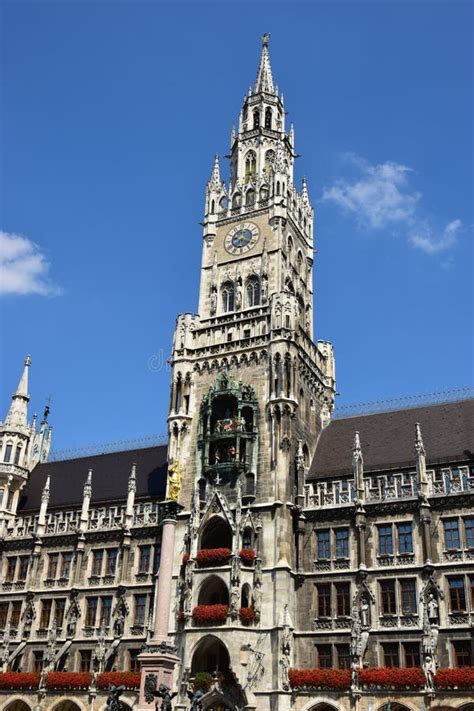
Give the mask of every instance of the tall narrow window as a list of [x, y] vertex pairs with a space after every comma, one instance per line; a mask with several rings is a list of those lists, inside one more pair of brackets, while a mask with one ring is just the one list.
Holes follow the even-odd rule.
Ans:
[[69, 579], [71, 568], [73, 556], [73, 552], [64, 552], [62, 555], [60, 577], [64, 579]]
[[46, 629], [49, 627], [51, 615], [52, 606], [52, 602], [51, 598], [46, 600], [42, 600], [41, 605], [41, 610], [39, 627], [42, 629]]
[[318, 668], [324, 669], [328, 669], [332, 667], [332, 652], [331, 645], [317, 645], [317, 650]]
[[7, 624], [8, 613], [9, 607], [9, 603], [7, 602], [1, 602], [0, 605], [0, 630], [4, 630]]
[[265, 110], [265, 128], [267, 129], [271, 129], [272, 127], [272, 109], [268, 106]]
[[12, 604], [10, 619], [10, 626], [15, 629], [19, 627], [21, 613], [22, 603], [21, 601], [13, 601]]
[[12, 444], [8, 443], [6, 446], [5, 451], [4, 461], [7, 463], [9, 463], [11, 459], [12, 452], [12, 448], [13, 448]]
[[249, 151], [246, 156], [245, 163], [245, 181], [246, 183], [255, 181], [256, 175], [256, 155], [254, 151]]
[[459, 523], [457, 519], [453, 520], [445, 520], [444, 522], [445, 545], [447, 550], [456, 550], [460, 549]]
[[393, 555], [393, 542], [392, 525], [382, 525], [378, 527], [379, 549], [379, 555]]
[[5, 582], [13, 582], [15, 577], [16, 566], [17, 560], [16, 556], [12, 556], [7, 558], [7, 562], [5, 578]]
[[255, 190], [251, 189], [249, 189], [246, 193], [245, 199], [245, 203], [247, 207], [251, 207], [255, 204], [256, 196]]
[[224, 313], [234, 311], [234, 285], [230, 282], [226, 282], [222, 288], [222, 309]]
[[248, 306], [252, 307], [260, 304], [260, 282], [258, 277], [251, 277], [247, 283], [247, 298]]
[[464, 582], [463, 577], [453, 577], [448, 579], [450, 602], [450, 608], [451, 612], [464, 612], [466, 609], [466, 600]]
[[320, 560], [330, 559], [331, 555], [330, 546], [330, 530], [321, 530], [317, 532], [317, 559]]
[[14, 462], [17, 466], [19, 464], [22, 448], [19, 444], [16, 448]]
[[396, 614], [396, 602], [395, 581], [393, 580], [380, 581], [381, 605], [382, 614], [387, 615], [392, 615]]
[[141, 649], [129, 649], [129, 671], [135, 672], [140, 671], [140, 662], [137, 656], [141, 653]]
[[151, 545], [143, 545], [145, 546], [140, 546], [139, 551], [139, 574], [145, 574], [150, 572], [151, 550]]
[[118, 553], [118, 549], [114, 548], [111, 548], [106, 550], [106, 572], [105, 574], [110, 576], [115, 575], [116, 571]]
[[400, 580], [402, 615], [409, 615], [416, 614], [417, 610], [416, 583], [414, 579], [404, 579]]
[[112, 604], [112, 596], [101, 597], [100, 618], [100, 623], [99, 621], [100, 626], [107, 626], [110, 624]]
[[405, 667], [420, 667], [420, 646], [418, 642], [408, 642], [403, 644]]
[[456, 641], [452, 642], [453, 648], [453, 654], [455, 663], [455, 667], [464, 667], [472, 665], [472, 657], [471, 642], [468, 640], [464, 641]]
[[44, 654], [43, 650], [35, 650], [34, 652], [33, 663], [33, 671], [36, 673], [41, 673], [43, 666], [43, 658]]
[[94, 627], [96, 623], [97, 610], [98, 604], [98, 597], [87, 597], [86, 600], [86, 609], [85, 626], [90, 627]]
[[331, 617], [331, 588], [330, 584], [318, 584], [317, 587], [318, 617]]
[[471, 549], [474, 548], [474, 518], [466, 518], [464, 520], [465, 534], [466, 546]]
[[350, 601], [350, 583], [336, 583], [337, 607], [337, 613], [338, 617], [346, 617], [350, 615], [351, 608]]
[[259, 110], [255, 110], [253, 113], [253, 128], [256, 129], [260, 127], [260, 114]]
[[59, 553], [51, 553], [49, 556], [49, 562], [47, 578], [51, 579], [56, 579], [58, 570]]
[[104, 551], [101, 549], [93, 551], [92, 567], [91, 574], [93, 576], [100, 576], [102, 573], [102, 569], [103, 557]]
[[268, 179], [270, 176], [273, 171], [273, 167], [275, 159], [275, 153], [273, 150], [269, 150], [265, 153], [265, 157], [264, 170]]
[[336, 529], [335, 535], [336, 539], [336, 558], [341, 559], [347, 559], [349, 556], [349, 529]]
[[350, 649], [349, 644], [336, 644], [337, 656], [337, 665], [339, 669], [349, 669], [351, 664]]
[[28, 572], [29, 560], [29, 556], [20, 556], [19, 561], [18, 577], [18, 581], [25, 581], [27, 577]]
[[80, 650], [80, 672], [89, 672], [91, 668], [92, 658], [92, 650]]
[[413, 553], [413, 546], [412, 523], [401, 523], [397, 525], [398, 535], [398, 548], [400, 554], [409, 554]]
[[62, 628], [64, 618], [66, 599], [64, 598], [55, 599], [54, 617], [56, 625], [58, 629]]
[[145, 621], [146, 611], [146, 605], [147, 599], [146, 595], [135, 595], [135, 606], [134, 625], [144, 625]]

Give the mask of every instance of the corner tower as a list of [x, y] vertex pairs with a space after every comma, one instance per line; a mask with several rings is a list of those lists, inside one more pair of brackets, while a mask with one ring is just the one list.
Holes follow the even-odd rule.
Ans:
[[[269, 35], [264, 35], [256, 80], [243, 100], [238, 129], [231, 134], [229, 181], [223, 180], [217, 155], [206, 190], [199, 304], [199, 313], [178, 316], [173, 345], [171, 402], [169, 418], [169, 459], [182, 472], [181, 502], [186, 510], [177, 534], [185, 564], [180, 570], [176, 594], [179, 640], [183, 661], [182, 675], [192, 675], [199, 671], [213, 672], [212, 663], [231, 668], [234, 681], [248, 698], [263, 688], [285, 689], [285, 673], [270, 664], [270, 647], [267, 667], [258, 682], [249, 683], [248, 651], [257, 647], [265, 627], [270, 645], [282, 645], [293, 615], [294, 579], [299, 565], [292, 511], [303, 502], [304, 477], [321, 431], [331, 416], [335, 391], [335, 372], [332, 346], [324, 341], [313, 342], [313, 212], [305, 178], [297, 191], [293, 177], [295, 155], [293, 127], [286, 129], [284, 100], [273, 80], [268, 49]], [[209, 639], [209, 631], [193, 610], [216, 599], [229, 608], [219, 633], [220, 645]], [[201, 563], [202, 551], [225, 547], [230, 554], [211, 578]], [[248, 628], [239, 617], [240, 608], [253, 610]], [[250, 569], [244, 565], [246, 547], [256, 553]], [[257, 708], [267, 708], [262, 699]]]

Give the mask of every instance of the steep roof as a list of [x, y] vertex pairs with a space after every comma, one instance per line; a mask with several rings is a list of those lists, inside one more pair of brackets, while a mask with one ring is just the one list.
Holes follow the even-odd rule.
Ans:
[[317, 479], [352, 472], [352, 452], [354, 433], [359, 431], [364, 462], [364, 471], [375, 471], [390, 468], [415, 467], [414, 447], [416, 422], [420, 424], [428, 464], [447, 462], [464, 461], [474, 458], [474, 399], [465, 401], [427, 406], [333, 420], [321, 434], [310, 469], [308, 479]]
[[151, 447], [91, 456], [36, 465], [23, 492], [19, 508], [21, 512], [39, 509], [41, 501], [41, 494], [48, 475], [50, 476], [50, 498], [48, 506], [49, 510], [60, 507], [81, 505], [83, 489], [89, 469], [93, 469], [92, 480], [92, 504], [125, 501], [127, 497], [128, 481], [132, 465], [136, 463], [136, 498], [164, 499], [166, 491], [167, 469], [167, 445]]

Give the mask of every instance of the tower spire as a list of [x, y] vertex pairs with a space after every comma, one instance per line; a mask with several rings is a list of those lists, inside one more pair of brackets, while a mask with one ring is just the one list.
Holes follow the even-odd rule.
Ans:
[[23, 371], [16, 391], [13, 395], [11, 404], [4, 424], [12, 425], [27, 426], [27, 406], [29, 401], [28, 388], [28, 382], [29, 368], [32, 360], [28, 354], [25, 359]]
[[262, 50], [259, 67], [254, 87], [254, 93], [264, 92], [271, 93], [275, 93], [272, 75], [268, 48], [270, 37], [270, 33], [266, 33], [261, 37], [262, 46]]
[[209, 184], [210, 189], [218, 191], [221, 187], [221, 182], [219, 158], [219, 154], [215, 154], [214, 163], [210, 181]]

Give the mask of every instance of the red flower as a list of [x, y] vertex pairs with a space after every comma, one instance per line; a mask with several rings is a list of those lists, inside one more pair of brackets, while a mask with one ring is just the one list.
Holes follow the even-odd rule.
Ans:
[[111, 685], [117, 686], [122, 685], [126, 687], [126, 689], [136, 689], [140, 687], [141, 672], [106, 672], [98, 674], [97, 679], [97, 687], [100, 689], [107, 689]]
[[244, 564], [252, 564], [256, 557], [256, 551], [253, 549], [244, 548], [239, 551], [239, 556]]
[[435, 687], [439, 689], [450, 689], [454, 688], [469, 689], [474, 689], [474, 667], [462, 667], [460, 668], [440, 668], [436, 673], [434, 679]]
[[255, 610], [251, 607], [243, 607], [239, 609], [239, 616], [242, 623], [247, 625], [252, 623], [255, 619]]
[[48, 672], [46, 679], [46, 687], [49, 689], [87, 689], [90, 685], [92, 681], [92, 674], [85, 672]]
[[425, 676], [421, 668], [417, 667], [399, 668], [395, 666], [390, 668], [362, 668], [359, 672], [359, 681], [362, 686], [377, 687], [384, 687], [396, 689], [419, 689], [424, 687], [426, 682]]
[[196, 561], [199, 567], [207, 567], [218, 566], [226, 564], [232, 555], [232, 551], [228, 548], [217, 548], [213, 549], [203, 549], [198, 552], [196, 556]]
[[185, 619], [185, 615], [184, 611], [178, 611], [177, 615], [176, 616], [178, 622], [183, 622]]
[[228, 614], [228, 605], [216, 604], [214, 605], [199, 605], [195, 607], [192, 612], [192, 616], [195, 622], [203, 624], [222, 624], [226, 621]]
[[40, 677], [39, 673], [9, 672], [4, 673], [0, 673], [0, 689], [37, 689], [39, 685], [39, 681]]
[[351, 671], [348, 669], [289, 669], [289, 680], [292, 688], [312, 688], [325, 689], [348, 690], [351, 684]]
[[189, 552], [188, 554], [187, 552], [183, 554], [182, 559], [182, 564], [184, 565], [189, 561], [190, 557]]

